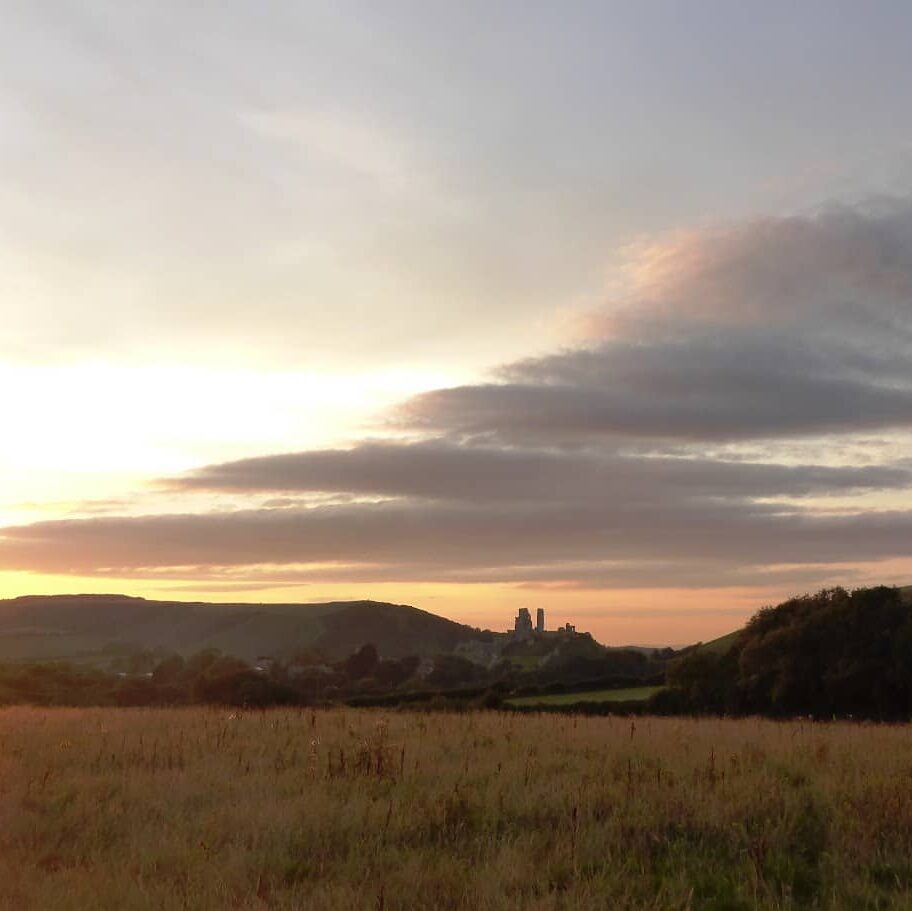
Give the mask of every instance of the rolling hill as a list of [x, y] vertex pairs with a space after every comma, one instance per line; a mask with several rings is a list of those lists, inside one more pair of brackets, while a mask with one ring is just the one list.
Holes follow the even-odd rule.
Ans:
[[732, 647], [743, 630], [743, 627], [715, 639], [700, 644], [697, 648], [702, 651], [724, 654]]
[[49, 660], [91, 661], [134, 648], [161, 649], [186, 655], [210, 647], [251, 661], [262, 655], [285, 656], [301, 648], [318, 648], [331, 660], [342, 659], [367, 641], [374, 643], [383, 657], [447, 653], [476, 633], [473, 629], [411, 606], [369, 601], [290, 604], [216, 603], [157, 601], [120, 595], [69, 595], [65, 596], [30, 596], [0, 601], [0, 661]]

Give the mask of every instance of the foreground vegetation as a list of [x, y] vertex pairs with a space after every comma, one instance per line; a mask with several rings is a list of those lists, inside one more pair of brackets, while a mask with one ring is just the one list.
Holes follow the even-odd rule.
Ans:
[[504, 714], [494, 712], [452, 714], [294, 709], [241, 712], [224, 709], [40, 709], [12, 706], [0, 712], [0, 907], [20, 909], [310, 909], [479, 909], [664, 909], [909, 908], [912, 897], [912, 729], [902, 726]]
[[671, 688], [656, 697], [653, 708], [663, 712], [703, 712], [781, 716], [848, 717], [905, 720], [912, 718], [912, 614], [907, 591], [881, 586], [850, 591], [838, 588], [798, 597], [757, 612], [743, 630], [696, 650], [669, 664], [667, 675]]
[[[88, 663], [0, 662], [0, 705], [149, 707], [215, 705], [249, 708], [274, 706], [408, 708], [474, 708], [666, 715], [713, 714], [739, 716], [842, 718], [900, 721], [912, 719], [912, 607], [908, 592], [888, 586], [853, 590], [833, 589], [795, 598], [757, 612], [744, 628], [707, 644], [674, 651], [605, 648], [586, 635], [507, 641], [490, 653], [478, 645], [458, 653], [389, 657], [372, 642], [361, 643], [346, 657], [332, 659], [319, 649], [293, 649], [283, 658], [262, 656], [253, 663], [209, 648], [188, 656], [163, 650], [110, 650], [104, 668]], [[365, 631], [348, 631], [351, 642]]]
[[285, 661], [264, 658], [254, 666], [237, 657], [210, 648], [186, 657], [178, 654], [156, 654], [143, 650], [110, 658], [107, 668], [69, 662], [0, 663], [0, 705], [25, 704], [52, 706], [158, 706], [223, 705], [240, 707], [353, 705], [386, 707], [434, 702], [442, 706], [498, 706], [505, 694], [530, 695], [636, 686], [647, 680], [662, 679], [663, 661], [635, 651], [605, 649], [582, 636], [579, 643], [594, 654], [569, 654], [541, 669], [522, 671], [509, 658], [485, 667], [459, 655], [411, 656], [382, 659], [374, 643], [366, 643], [342, 660], [330, 662], [317, 650], [300, 650]]

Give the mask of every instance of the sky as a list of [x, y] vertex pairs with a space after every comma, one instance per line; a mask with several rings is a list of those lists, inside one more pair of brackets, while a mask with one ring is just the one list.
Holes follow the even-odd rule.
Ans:
[[506, 629], [519, 606], [545, 607], [551, 625], [570, 621], [608, 643], [685, 643], [726, 633], [762, 605], [827, 585], [912, 584], [912, 131], [908, 110], [912, 6], [898, 2], [479, 2], [170, 2], [166, 0], [5, 0], [0, 12], [0, 597], [93, 590], [182, 600], [297, 601], [362, 598], [409, 603], [477, 626]]

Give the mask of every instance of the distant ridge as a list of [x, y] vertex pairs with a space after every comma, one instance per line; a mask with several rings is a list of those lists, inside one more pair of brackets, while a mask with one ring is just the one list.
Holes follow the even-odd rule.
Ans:
[[345, 602], [266, 604], [262, 603], [216, 603], [149, 600], [121, 594], [29, 595], [0, 601], [0, 661], [51, 660], [94, 661], [126, 648], [159, 649], [188, 654], [210, 647], [252, 661], [261, 655], [286, 656], [298, 649], [317, 648], [331, 660], [341, 659], [368, 641], [374, 643], [383, 657], [448, 653], [476, 633], [473, 629], [411, 606], [366, 600]]

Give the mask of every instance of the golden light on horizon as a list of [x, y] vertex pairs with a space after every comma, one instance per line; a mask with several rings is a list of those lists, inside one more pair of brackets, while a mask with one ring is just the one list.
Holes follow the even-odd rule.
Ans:
[[[525, 16], [520, 37], [507, 8], [500, 27], [484, 33], [459, 4], [425, 17], [358, 4], [350, 10], [224, 8], [214, 29], [210, 9], [110, 3], [101, 10], [76, 0], [64, 14], [24, 3], [9, 11], [0, 43], [0, 165], [0, 558], [5, 593], [78, 587], [216, 597], [312, 598], [331, 591], [440, 607], [456, 618], [502, 617], [529, 591], [615, 640], [624, 629], [659, 639], [703, 637], [724, 615], [806, 587], [891, 576], [912, 535], [912, 385], [907, 145], [905, 24], [797, 15], [813, 39], [793, 56], [794, 17], [766, 22], [763, 39], [721, 10], [696, 12], [692, 30], [653, 10], [588, 9], [579, 21], [543, 4]], [[253, 578], [256, 565], [330, 560], [379, 568], [300, 586]], [[859, 53], [851, 74], [831, 53], [851, 36]], [[713, 47], [736, 50], [715, 63], [705, 55], [707, 34]], [[159, 578], [178, 563], [186, 575]]]

